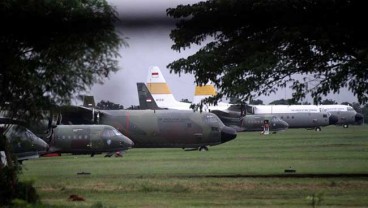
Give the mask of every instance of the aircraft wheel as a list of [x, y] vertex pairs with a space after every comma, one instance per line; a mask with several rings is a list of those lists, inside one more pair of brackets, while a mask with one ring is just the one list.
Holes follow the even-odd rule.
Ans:
[[315, 131], [319, 131], [317, 132], [321, 131], [321, 128], [320, 127], [316, 127], [315, 130]]
[[205, 146], [201, 146], [200, 148], [199, 146], [199, 151], [208, 151], [208, 148]]
[[343, 127], [344, 128], [348, 128], [350, 126], [348, 124], [344, 124]]

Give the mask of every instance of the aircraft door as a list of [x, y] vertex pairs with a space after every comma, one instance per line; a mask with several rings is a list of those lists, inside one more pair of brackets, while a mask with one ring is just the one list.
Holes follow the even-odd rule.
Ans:
[[89, 150], [93, 148], [94, 147], [93, 142], [92, 144], [89, 134], [90, 136], [90, 130], [87, 128], [74, 128], [72, 131], [71, 139], [72, 138], [71, 144], [71, 148], [76, 151], [83, 150]]

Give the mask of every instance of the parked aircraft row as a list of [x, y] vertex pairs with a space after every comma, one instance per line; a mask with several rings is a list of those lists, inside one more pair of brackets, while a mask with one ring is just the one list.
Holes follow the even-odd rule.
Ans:
[[[288, 124], [284, 121], [275, 116], [263, 115], [249, 115], [242, 117], [236, 116], [232, 116], [222, 111], [218, 111], [213, 110], [212, 112], [218, 116], [225, 125], [233, 128], [238, 131], [264, 131], [264, 121], [267, 120], [269, 127], [269, 131], [274, 132], [288, 129]], [[165, 110], [168, 108], [160, 108], [155, 101], [152, 95], [144, 83], [137, 83], [137, 87], [139, 99], [140, 108], [142, 109]], [[188, 109], [187, 111], [192, 111]]]
[[[341, 105], [289, 105], [285, 106], [279, 105], [257, 105], [245, 106], [233, 105], [226, 103], [220, 102], [216, 105], [203, 104], [202, 110], [211, 112], [219, 116], [219, 117], [225, 124], [233, 127], [240, 131], [248, 130], [242, 126], [243, 122], [236, 122], [236, 119], [242, 120], [247, 116], [249, 120], [253, 120], [249, 117], [257, 115], [259, 117], [263, 117], [264, 121], [269, 121], [266, 117], [272, 116], [276, 117], [280, 120], [287, 122], [289, 128], [302, 128], [313, 129], [320, 131], [322, 126], [335, 125], [343, 125], [347, 128], [349, 124], [358, 124], [363, 122], [363, 116], [355, 111], [351, 106]], [[152, 99], [156, 101], [158, 107], [168, 109], [191, 110], [190, 105], [200, 103], [205, 98], [216, 95], [216, 91], [213, 85], [197, 86], [195, 89], [195, 93], [193, 103], [184, 103], [176, 100], [170, 90], [162, 73], [158, 67], [154, 66], [149, 69], [147, 77], [147, 85], [148, 89], [152, 95]]]
[[170, 110], [166, 111], [146, 110], [92, 110], [86, 107], [70, 106], [62, 108], [62, 118], [59, 123], [65, 124], [69, 123], [78, 124], [95, 123], [109, 125], [113, 126], [120, 132], [132, 140], [135, 148], [166, 148], [170, 147], [177, 148], [192, 148], [207, 149], [208, 146], [218, 145], [236, 138], [236, 131], [229, 127], [225, 126], [219, 118], [215, 114], [206, 112], [201, 113], [197, 112]]
[[[9, 134], [6, 135], [13, 147], [20, 160], [35, 158], [43, 154], [55, 152], [60, 153], [95, 154], [105, 152], [123, 151], [132, 147], [141, 148], [193, 148], [201, 150], [207, 150], [209, 146], [218, 145], [229, 141], [235, 139], [237, 132], [233, 129], [224, 125], [220, 119], [214, 114], [206, 112], [201, 113], [197, 112], [170, 110], [165, 111], [145, 110], [103, 110], [99, 111], [81, 106], [65, 106], [60, 108], [60, 113], [57, 119], [57, 124], [51, 128], [48, 122], [42, 122], [29, 127], [36, 135], [27, 129], [20, 131], [21, 128], [8, 128]], [[24, 157], [25, 153], [28, 157]]]
[[[181, 148], [190, 148], [206, 150], [208, 146], [218, 145], [234, 139], [237, 131], [264, 131], [266, 126], [272, 132], [280, 131], [289, 128], [314, 128], [320, 131], [320, 127], [335, 124], [343, 125], [347, 128], [349, 124], [362, 123], [363, 115], [356, 113], [352, 107], [343, 105], [326, 105], [322, 106], [306, 105], [266, 105], [248, 106], [236, 105], [220, 102], [216, 105], [210, 105], [202, 103], [202, 99], [216, 95], [216, 90], [212, 85], [200, 86], [195, 87], [194, 103], [177, 102], [158, 67], [151, 67], [147, 77], [147, 86], [143, 83], [137, 83], [137, 86], [141, 108], [150, 110], [96, 110], [89, 105], [82, 106], [61, 106], [56, 121], [57, 125], [50, 125], [52, 118], [47, 122], [30, 126], [29, 129], [12, 124], [6, 131], [6, 135], [15, 152], [20, 160], [34, 158], [40, 155], [52, 152], [63, 153], [89, 154], [108, 153], [127, 150], [133, 147], [138, 148], [164, 147]], [[192, 104], [202, 105], [201, 111], [193, 113]]]

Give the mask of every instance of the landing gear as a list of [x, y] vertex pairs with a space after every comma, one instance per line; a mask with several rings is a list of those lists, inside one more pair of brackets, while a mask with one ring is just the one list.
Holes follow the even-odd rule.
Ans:
[[200, 151], [208, 151], [208, 147], [206, 146], [202, 146], [197, 149]]
[[350, 126], [348, 124], [344, 124], [343, 127], [344, 128], [348, 128]]
[[317, 132], [321, 131], [321, 128], [320, 127], [315, 127], [315, 131], [319, 131]]
[[111, 157], [114, 153], [115, 152], [111, 152], [107, 153], [104, 157]]
[[115, 155], [115, 157], [123, 157], [124, 152], [118, 151], [116, 152], [111, 152], [107, 153], [104, 157], [113, 157], [111, 156]]

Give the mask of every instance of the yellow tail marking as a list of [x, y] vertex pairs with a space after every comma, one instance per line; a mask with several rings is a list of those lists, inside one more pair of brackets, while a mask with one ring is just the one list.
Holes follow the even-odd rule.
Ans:
[[165, 83], [147, 83], [147, 86], [151, 94], [171, 94], [171, 92], [167, 84]]
[[206, 85], [204, 86], [196, 86], [195, 91], [195, 96], [204, 95], [209, 95], [213, 96], [217, 94], [215, 89], [214, 86], [210, 85]]

